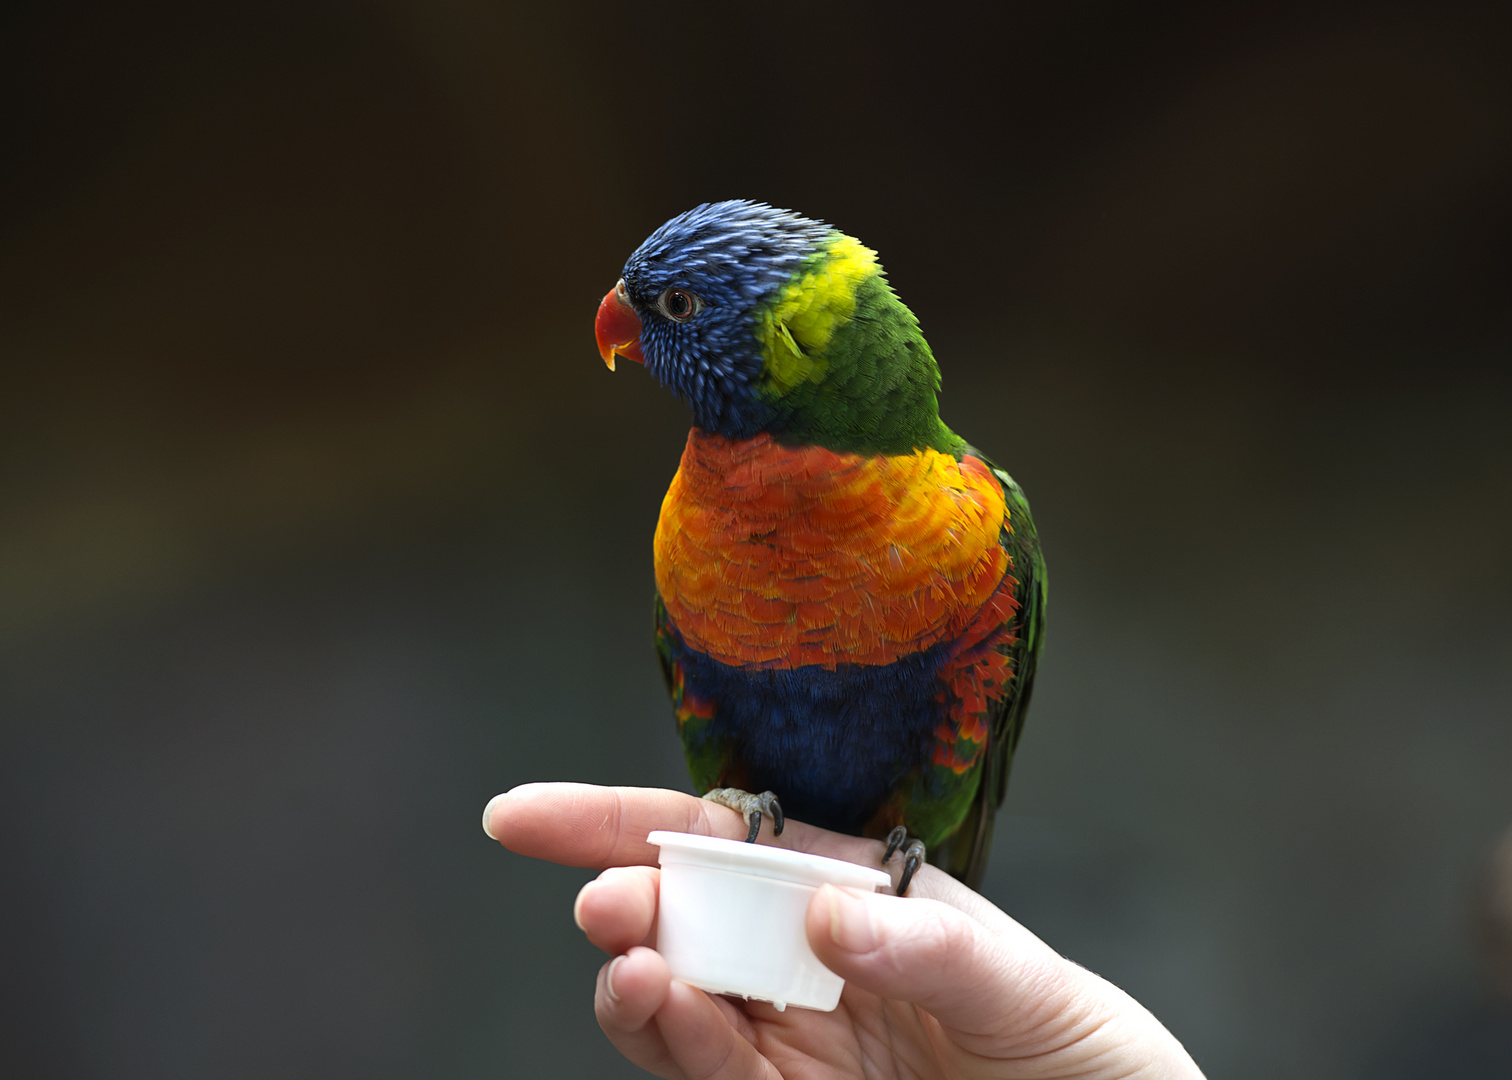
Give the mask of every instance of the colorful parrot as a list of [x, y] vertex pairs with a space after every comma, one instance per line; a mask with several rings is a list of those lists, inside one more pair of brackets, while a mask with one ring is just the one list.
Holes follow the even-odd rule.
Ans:
[[656, 647], [694, 784], [701, 794], [745, 813], [754, 842], [764, 813], [780, 833], [785, 814], [827, 829], [887, 840], [884, 862], [903, 852], [902, 895], [924, 858], [977, 886], [1027, 710], [1044, 631], [1046, 573], [1025, 495], [1011, 477], [942, 423], [937, 410], [938, 367], [914, 316], [888, 285], [874, 251], [819, 221], [743, 199], [702, 205], [661, 225], [630, 257], [596, 314], [597, 345], [611, 371], [617, 354], [639, 363], [692, 408], [693, 428], [663, 504], [654, 540]]

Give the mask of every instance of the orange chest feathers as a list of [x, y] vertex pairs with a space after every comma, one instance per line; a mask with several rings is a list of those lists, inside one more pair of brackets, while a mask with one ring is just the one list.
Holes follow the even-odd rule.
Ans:
[[999, 539], [1008, 515], [1001, 488], [986, 464], [974, 457], [955, 458], [929, 449], [899, 456], [868, 456], [779, 444], [766, 435], [735, 441], [694, 430], [663, 504], [655, 538], [655, 578], [667, 612], [688, 645], [728, 665], [750, 667], [888, 663], [964, 633], [1012, 568]]

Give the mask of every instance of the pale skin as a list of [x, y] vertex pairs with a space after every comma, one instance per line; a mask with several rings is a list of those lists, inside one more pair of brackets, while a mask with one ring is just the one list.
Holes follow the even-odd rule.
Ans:
[[[824, 886], [808, 907], [806, 932], [817, 957], [847, 980], [838, 1009], [825, 1013], [713, 996], [674, 979], [654, 947], [658, 879], [657, 849], [644, 840], [649, 831], [662, 829], [744, 840], [748, 825], [735, 811], [670, 790], [551, 783], [523, 785], [489, 802], [482, 824], [489, 835], [519, 854], [601, 871], [578, 895], [573, 916], [590, 941], [612, 957], [598, 972], [594, 1003], [599, 1025], [625, 1058], [659, 1076], [681, 1080], [800, 1080], [909, 1077], [1111, 1080], [1203, 1077], [1177, 1039], [1127, 993], [1064, 958], [984, 898], [930, 865], [918, 872], [906, 898]], [[878, 867], [883, 844], [788, 821], [781, 838], [764, 825], [760, 841]]]

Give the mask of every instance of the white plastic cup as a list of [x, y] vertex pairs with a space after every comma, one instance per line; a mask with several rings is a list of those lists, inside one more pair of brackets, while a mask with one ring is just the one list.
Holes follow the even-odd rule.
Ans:
[[674, 977], [712, 993], [727, 994], [772, 1002], [779, 1011], [789, 1005], [829, 1012], [838, 1005], [844, 980], [824, 966], [810, 948], [805, 931], [806, 907], [819, 886], [825, 883], [867, 889], [891, 884], [888, 873], [847, 862], [776, 847], [677, 832], [652, 831], [647, 842], [659, 846], [661, 871], [657, 944]]

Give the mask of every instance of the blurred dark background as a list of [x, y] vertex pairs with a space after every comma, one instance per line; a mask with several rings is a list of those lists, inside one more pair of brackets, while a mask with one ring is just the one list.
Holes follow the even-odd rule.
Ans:
[[572, 926], [569, 903], [587, 873], [526, 862], [486, 841], [477, 818], [492, 793], [534, 778], [688, 786], [649, 643], [651, 532], [686, 431], [686, 411], [635, 367], [608, 375], [594, 352], [591, 318], [626, 255], [660, 221], [702, 200], [751, 196], [827, 219], [877, 249], [942, 361], [946, 420], [1013, 470], [1032, 496], [1053, 579], [1048, 650], [985, 892], [1058, 949], [1132, 991], [1177, 1033], [1214, 1078], [1512, 1076], [1512, 1018], [1496, 996], [1477, 898], [1512, 805], [1512, 28], [1506, 4], [1068, 4], [977, 11], [948, 7], [271, 2], [5, 5], [0, 24], [0, 890], [0, 1072], [25, 1077], [627, 1076], [591, 1017], [595, 954]]

